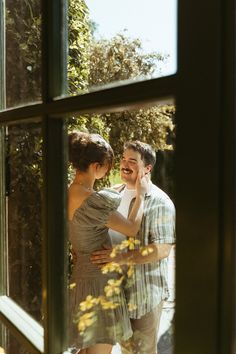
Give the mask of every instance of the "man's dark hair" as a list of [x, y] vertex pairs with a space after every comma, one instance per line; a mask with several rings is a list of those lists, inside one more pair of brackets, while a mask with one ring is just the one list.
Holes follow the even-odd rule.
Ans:
[[137, 140], [135, 141], [129, 141], [124, 144], [124, 149], [131, 149], [137, 152], [141, 155], [141, 158], [144, 163], [145, 166], [150, 165], [153, 167], [155, 165], [156, 161], [156, 153], [155, 151], [149, 144], [141, 142]]

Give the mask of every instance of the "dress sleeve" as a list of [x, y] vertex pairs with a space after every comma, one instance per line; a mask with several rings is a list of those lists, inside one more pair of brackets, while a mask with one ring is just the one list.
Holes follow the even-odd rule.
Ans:
[[109, 217], [112, 212], [117, 209], [121, 201], [121, 197], [119, 193], [114, 190], [107, 188], [95, 193], [91, 194], [87, 199], [81, 208], [79, 208], [76, 214], [76, 219], [82, 224], [87, 226], [92, 225], [103, 226], [106, 224]]
[[171, 200], [163, 200], [158, 202], [153, 206], [150, 218], [151, 232], [151, 242], [155, 243], [168, 243], [172, 244], [175, 243], [175, 209], [174, 205]]

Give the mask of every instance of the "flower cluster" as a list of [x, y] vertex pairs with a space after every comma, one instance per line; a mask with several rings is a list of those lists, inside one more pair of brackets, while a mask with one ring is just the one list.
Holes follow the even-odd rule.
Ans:
[[70, 284], [69, 285], [69, 289], [71, 290], [75, 288], [76, 287], [76, 283], [75, 282]]
[[130, 311], [130, 312], [137, 309], [137, 305], [130, 303], [128, 303], [128, 311]]
[[110, 272], [116, 272], [120, 274], [124, 274], [123, 273], [121, 266], [118, 263], [114, 262], [109, 262], [111, 263], [108, 263], [101, 268], [102, 273], [105, 274], [109, 273]]
[[134, 272], [134, 265], [133, 264], [129, 264], [128, 271], [127, 269], [127, 274], [128, 278], [131, 278], [133, 276]]
[[90, 295], [89, 294], [86, 298], [86, 300], [81, 302], [80, 305], [80, 310], [83, 312], [91, 309], [97, 305], [101, 304], [102, 308], [105, 309], [112, 309], [117, 307], [118, 305], [119, 307], [119, 303], [115, 303], [111, 301], [107, 301], [105, 297], [104, 296], [94, 297]]
[[[80, 314], [78, 314], [78, 329], [81, 335], [85, 335], [85, 330], [90, 327], [96, 322], [97, 318], [96, 314], [95, 309], [98, 305], [103, 310], [115, 309], [122, 304], [118, 301], [117, 303], [117, 297], [121, 292], [121, 286], [125, 278], [123, 270], [119, 263], [113, 261], [108, 263], [101, 268], [102, 273], [105, 274], [112, 272], [115, 272], [121, 275], [119, 279], [109, 279], [106, 284], [104, 288], [104, 295], [97, 297], [93, 297], [92, 295], [88, 295], [85, 300], [80, 303]], [[140, 245], [140, 241], [133, 238], [129, 238], [113, 248], [110, 257], [115, 258], [118, 254], [122, 252], [126, 249], [129, 250], [133, 250], [137, 248], [137, 245]], [[128, 266], [126, 273], [126, 278], [128, 282], [132, 281], [132, 277], [134, 273], [134, 265], [132, 261], [129, 261]], [[153, 248], [149, 246], [143, 246], [138, 249], [143, 257], [153, 252]], [[137, 305], [128, 302], [128, 311], [134, 311], [137, 307]], [[72, 289], [77, 285], [73, 282], [68, 288]]]
[[89, 310], [99, 303], [99, 299], [94, 297], [90, 295], [88, 295], [85, 300], [80, 303], [80, 310], [83, 311]]
[[[86, 330], [94, 324], [97, 320], [97, 316], [96, 312], [95, 307], [100, 305], [103, 310], [115, 309], [116, 308], [120, 305], [118, 302], [114, 302], [110, 300], [106, 300], [108, 299], [104, 296], [94, 297], [92, 295], [88, 295], [85, 300], [81, 302], [79, 306], [80, 310], [78, 314], [78, 323], [77, 325], [79, 333], [83, 336], [84, 335]], [[118, 286], [119, 283], [114, 284], [112, 283], [108, 286], [111, 286], [112, 290], [113, 291], [117, 294], [118, 294], [120, 290]], [[89, 310], [94, 309], [91, 311]], [[109, 295], [109, 290], [108, 293]]]
[[131, 237], [126, 240], [123, 241], [112, 249], [112, 251], [110, 255], [111, 258], [115, 258], [117, 254], [123, 251], [124, 249], [133, 250], [135, 249], [135, 246], [140, 244], [140, 241], [134, 238]]
[[106, 310], [109, 309], [113, 309], [117, 308], [120, 304], [119, 303], [115, 303], [112, 301], [107, 301], [106, 298], [101, 296], [100, 298], [100, 302], [102, 309]]
[[153, 248], [149, 246], [144, 246], [140, 248], [141, 255], [144, 256], [148, 255], [152, 253], [153, 253]]
[[123, 280], [124, 280], [124, 276], [121, 277], [121, 278], [117, 280], [113, 279], [109, 279], [106, 286], [105, 285], [104, 291], [107, 297], [111, 297], [111, 296], [120, 294], [121, 291], [120, 286]]
[[78, 324], [78, 329], [81, 335], [83, 335], [85, 330], [89, 327], [94, 323], [95, 323], [96, 319], [96, 315], [95, 311], [91, 311], [93, 312], [84, 313], [86, 314], [80, 316]]

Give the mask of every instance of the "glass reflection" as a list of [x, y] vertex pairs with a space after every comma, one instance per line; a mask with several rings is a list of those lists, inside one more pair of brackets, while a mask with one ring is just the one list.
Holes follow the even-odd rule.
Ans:
[[69, 94], [73, 95], [98, 89], [111, 84], [116, 85], [126, 82], [147, 79], [174, 74], [177, 68], [176, 59], [176, 13], [177, 0], [149, 0], [144, 3], [142, 0], [124, 0], [120, 1], [102, 0], [69, 0], [69, 49], [68, 70]]
[[5, 57], [6, 63], [6, 106], [7, 108], [41, 100], [41, 8], [40, 0], [30, 0], [26, 1], [16, 0], [5, 0], [6, 26], [6, 53]]
[[[69, 346], [72, 352], [82, 348], [89, 347], [98, 343], [108, 343], [113, 344], [112, 353], [121, 354], [120, 343], [127, 348], [134, 345], [137, 353], [148, 353], [154, 352], [154, 348], [147, 347], [146, 334], [141, 331], [136, 339], [125, 344], [122, 335], [126, 323], [126, 336], [130, 335], [129, 318], [141, 317], [155, 309], [155, 316], [148, 320], [148, 340], [153, 332], [153, 338], [157, 335], [159, 318], [161, 312], [158, 346], [161, 354], [168, 349], [171, 353], [173, 349], [173, 322], [175, 298], [174, 293], [174, 273], [175, 265], [174, 246], [168, 248], [172, 252], [161, 260], [149, 262], [145, 257], [150, 257], [155, 254], [151, 245], [156, 240], [157, 244], [173, 244], [175, 239], [174, 228], [174, 209], [171, 200], [174, 201], [173, 165], [174, 143], [174, 119], [175, 109], [174, 105], [160, 105], [134, 111], [129, 111], [106, 114], [95, 114], [73, 117], [69, 122], [69, 132], [76, 130], [94, 134], [100, 134], [112, 147], [115, 153], [115, 163], [110, 175], [102, 179], [98, 178], [100, 174], [96, 175], [97, 180], [94, 186], [91, 179], [86, 179], [87, 170], [84, 164], [94, 157], [97, 150], [92, 154], [89, 147], [91, 135], [78, 133], [70, 135], [73, 139], [69, 146], [69, 158], [74, 168], [69, 170], [69, 177], [70, 183], [68, 195], [69, 203], [69, 239], [71, 243], [70, 254], [71, 261], [69, 295], [70, 304], [69, 313], [70, 322], [69, 331]], [[162, 211], [157, 218], [151, 217], [148, 207], [149, 202], [145, 199], [145, 219], [135, 240], [127, 239], [121, 235], [118, 228], [113, 231], [111, 226], [107, 240], [106, 215], [110, 205], [109, 192], [113, 195], [114, 189], [106, 189], [110, 186], [114, 187], [117, 198], [127, 194], [120, 189], [125, 181], [127, 189], [133, 193], [131, 200], [135, 195], [134, 178], [138, 168], [144, 164], [144, 168], [148, 169], [152, 163], [145, 164], [141, 153], [133, 149], [130, 145], [124, 149], [124, 142], [138, 140], [150, 145], [156, 152], [157, 164], [152, 171], [152, 182], [163, 190], [153, 187], [162, 197], [150, 210], [155, 210], [158, 204], [162, 205], [161, 201], [166, 200], [170, 208], [161, 207]], [[101, 237], [105, 238], [106, 244], [113, 245], [113, 260], [108, 257], [109, 261], [118, 262], [118, 266], [114, 264], [103, 268], [103, 274], [96, 264], [96, 259], [90, 260], [90, 256], [93, 251], [101, 249]], [[81, 205], [77, 199], [74, 210], [70, 208], [70, 200], [75, 195], [74, 190], [84, 197]], [[134, 259], [120, 264], [120, 254], [123, 261], [132, 250], [138, 251]], [[107, 205], [102, 205], [95, 199], [102, 192], [107, 198]], [[129, 207], [125, 209], [122, 198], [121, 206], [115, 206], [127, 218]], [[92, 134], [93, 148], [97, 145], [97, 136]], [[100, 169], [107, 167], [99, 160], [92, 160], [99, 163]], [[122, 321], [117, 313], [119, 309], [123, 309]], [[132, 319], [132, 329], [137, 336], [137, 330]], [[80, 149], [85, 149], [86, 154], [82, 154], [80, 159]], [[102, 331], [106, 332], [107, 336], [105, 341]], [[126, 298], [121, 298], [123, 290]], [[125, 310], [128, 306], [128, 318]], [[146, 274], [151, 274], [152, 281]], [[156, 349], [157, 336], [154, 341]], [[91, 239], [95, 234], [97, 239]], [[99, 286], [93, 284], [99, 281]], [[127, 152], [132, 154], [131, 159]], [[85, 211], [87, 205], [89, 212]], [[103, 146], [101, 141], [98, 145]], [[161, 303], [162, 309], [158, 308]], [[102, 335], [104, 342], [100, 339]]]
[[42, 160], [42, 140], [41, 125], [38, 123], [31, 123], [8, 127], [6, 148], [7, 152], [6, 166], [7, 176], [7, 196], [6, 200], [7, 212], [7, 241], [8, 263], [8, 276], [9, 290], [8, 295], [36, 320], [41, 322], [42, 318], [41, 308], [42, 294], [41, 267], [42, 269], [42, 222], [41, 218], [42, 212], [42, 172], [41, 168]]

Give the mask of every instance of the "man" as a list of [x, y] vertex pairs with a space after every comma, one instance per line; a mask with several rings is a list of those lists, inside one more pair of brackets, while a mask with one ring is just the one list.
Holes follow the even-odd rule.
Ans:
[[[138, 234], [136, 237], [140, 242], [140, 247], [145, 247], [146, 252], [140, 252], [140, 248], [123, 253], [112, 259], [120, 264], [127, 264], [131, 262], [135, 264], [134, 271], [134, 281], [126, 288], [127, 301], [133, 309], [130, 313], [131, 322], [134, 334], [128, 343], [122, 343], [122, 353], [147, 354], [157, 354], [157, 343], [158, 331], [162, 309], [163, 302], [168, 298], [167, 265], [167, 258], [170, 252], [172, 246], [175, 241], [175, 209], [173, 204], [169, 197], [159, 188], [150, 182], [150, 189], [145, 198], [144, 205], [144, 212], [141, 226]], [[150, 173], [156, 161], [155, 151], [147, 144], [137, 141], [125, 143], [123, 156], [120, 163], [120, 169], [121, 179], [126, 183], [119, 188], [122, 198], [119, 210], [126, 218], [132, 205], [132, 201], [135, 196], [135, 183], [139, 170], [143, 170], [146, 175]], [[94, 263], [98, 264], [103, 264], [111, 261], [109, 249], [95, 252], [91, 258]], [[111, 238], [121, 241], [125, 236], [110, 230]]]

